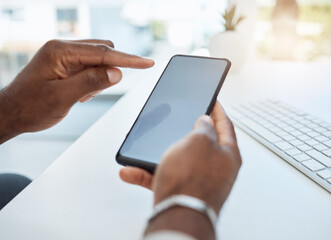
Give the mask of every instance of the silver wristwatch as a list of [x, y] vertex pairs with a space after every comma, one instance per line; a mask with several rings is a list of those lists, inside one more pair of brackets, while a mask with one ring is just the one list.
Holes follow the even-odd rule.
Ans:
[[167, 198], [155, 206], [152, 214], [149, 220], [149, 222], [155, 218], [158, 215], [171, 207], [180, 206], [192, 209], [202, 213], [207, 216], [211, 223], [215, 233], [216, 235], [216, 226], [218, 218], [216, 212], [203, 201], [197, 198], [191, 196], [185, 195], [174, 195], [172, 196]]

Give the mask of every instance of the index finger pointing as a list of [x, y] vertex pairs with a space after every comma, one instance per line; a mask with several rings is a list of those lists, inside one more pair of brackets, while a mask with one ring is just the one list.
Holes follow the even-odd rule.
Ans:
[[108, 49], [105, 53], [104, 59], [104, 63], [105, 65], [110, 64], [111, 66], [129, 68], [138, 68], [142, 69], [151, 67], [154, 65], [154, 61], [152, 59], [144, 58], [134, 55], [129, 54], [119, 51], [112, 49]]
[[67, 47], [65, 48], [61, 47], [60, 50], [65, 49], [64, 65], [68, 65], [70, 66], [74, 65], [99, 66], [119, 67], [128, 68], [135, 68], [142, 69], [151, 67], [154, 65], [154, 61], [150, 59], [141, 57], [134, 55], [129, 54], [115, 50], [105, 44], [94, 44], [79, 42], [67, 42]]
[[218, 134], [219, 143], [222, 145], [228, 145], [232, 146], [236, 144], [236, 138], [234, 130], [232, 123], [225, 113], [224, 110], [221, 105], [217, 100], [213, 108], [211, 115], [214, 121], [216, 130]]

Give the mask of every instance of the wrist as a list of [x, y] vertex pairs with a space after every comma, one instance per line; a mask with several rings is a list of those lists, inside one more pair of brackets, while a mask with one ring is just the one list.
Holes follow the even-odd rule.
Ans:
[[189, 195], [173, 195], [165, 199], [161, 202], [156, 205], [154, 209], [153, 213], [149, 221], [149, 226], [148, 230], [152, 229], [153, 231], [160, 230], [166, 230], [180, 231], [187, 234], [191, 235], [198, 239], [214, 239], [216, 235], [216, 226], [218, 217], [214, 210], [203, 201]]
[[193, 190], [189, 188], [185, 189], [180, 188], [182, 189], [179, 191], [166, 191], [162, 193], [155, 195], [155, 198], [154, 205], [156, 205], [166, 199], [172, 196], [177, 195], [185, 195], [193, 197], [199, 199], [204, 202], [214, 210], [217, 215], [219, 214], [221, 208], [222, 208], [224, 201], [220, 199], [219, 200], [219, 195], [216, 195], [214, 191], [206, 191], [202, 188], [198, 191], [195, 189]]
[[161, 213], [151, 220], [146, 228], [145, 235], [158, 231], [167, 230], [182, 232], [198, 239], [215, 239], [215, 235], [213, 227], [210, 221], [206, 215], [198, 211], [188, 208], [181, 206], [174, 206]]

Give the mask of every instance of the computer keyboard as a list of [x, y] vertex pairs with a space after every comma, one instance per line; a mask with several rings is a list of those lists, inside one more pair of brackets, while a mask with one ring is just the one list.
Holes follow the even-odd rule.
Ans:
[[226, 108], [226, 111], [233, 122], [237, 126], [275, 153], [313, 180], [321, 186], [331, 193], [331, 123], [323, 121], [307, 113], [280, 101], [266, 100]]

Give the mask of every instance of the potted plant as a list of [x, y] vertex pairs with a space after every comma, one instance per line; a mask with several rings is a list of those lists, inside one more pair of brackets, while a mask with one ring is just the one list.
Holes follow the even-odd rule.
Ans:
[[236, 71], [240, 70], [241, 66], [243, 65], [246, 53], [245, 40], [244, 36], [237, 29], [238, 25], [246, 18], [243, 15], [237, 16], [236, 6], [235, 5], [230, 8], [225, 10], [225, 11], [222, 15], [222, 24], [224, 28], [224, 32], [220, 32], [212, 36], [210, 40], [209, 49], [210, 55], [214, 57], [228, 58], [232, 63], [232, 71]]

